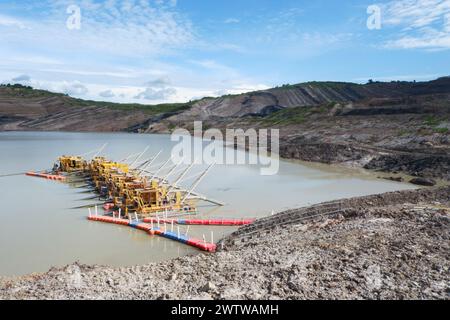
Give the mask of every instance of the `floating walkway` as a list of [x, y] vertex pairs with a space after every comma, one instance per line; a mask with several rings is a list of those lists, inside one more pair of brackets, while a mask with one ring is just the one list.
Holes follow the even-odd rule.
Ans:
[[256, 219], [168, 219], [148, 218], [144, 218], [143, 221], [147, 223], [165, 223], [170, 224], [174, 223], [180, 225], [203, 225], [224, 226], [237, 226], [248, 225], [254, 223]]
[[156, 235], [195, 247], [201, 250], [209, 252], [216, 252], [216, 244], [212, 243], [208, 243], [204, 240], [201, 240], [181, 235], [178, 231], [177, 233], [171, 231], [163, 230], [161, 228], [153, 226], [153, 222], [149, 223], [136, 221], [113, 217], [107, 216], [89, 215], [88, 220], [108, 223], [120, 225], [127, 226], [144, 231], [152, 235]]
[[26, 175], [36, 177], [43, 178], [51, 180], [64, 181], [66, 181], [66, 177], [62, 175], [58, 175], [41, 173], [31, 172], [27, 172]]

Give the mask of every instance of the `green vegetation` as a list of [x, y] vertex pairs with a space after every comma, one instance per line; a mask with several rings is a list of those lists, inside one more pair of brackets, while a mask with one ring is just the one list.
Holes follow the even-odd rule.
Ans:
[[298, 84], [284, 84], [280, 86], [276, 86], [275, 88], [289, 89], [293, 89], [298, 87]]
[[310, 111], [308, 107], [297, 107], [295, 108], [286, 108], [275, 112], [263, 118], [263, 123], [272, 125], [279, 124], [285, 124], [283, 125], [292, 124], [300, 124], [305, 122], [308, 115]]
[[449, 129], [445, 127], [440, 127], [432, 129], [435, 131], [433, 132], [444, 134], [449, 133]]
[[0, 87], [3, 87], [17, 89], [34, 89], [30, 86], [26, 86], [19, 84], [11, 84], [7, 83], [9, 84], [0, 84]]
[[168, 124], [168, 129], [171, 133], [175, 130], [177, 126], [175, 124], [171, 123]]
[[316, 107], [311, 110], [312, 113], [325, 113], [329, 111], [334, 108], [337, 103], [337, 102], [332, 101], [328, 103], [327, 104]]
[[309, 117], [320, 116], [327, 113], [336, 106], [336, 102], [332, 101], [328, 103], [320, 106], [302, 106], [291, 108], [285, 108], [274, 112], [262, 118], [255, 118], [254, 120], [262, 121], [263, 124], [268, 125], [274, 125], [278, 124], [283, 125], [297, 124], [301, 124], [308, 120]]
[[449, 132], [449, 130], [447, 127], [443, 127], [439, 126], [441, 125], [443, 119], [441, 119], [435, 116], [434, 116], [431, 115], [426, 117], [423, 123], [424, 123], [424, 125], [431, 127], [432, 132], [438, 133], [445, 134]]
[[439, 125], [441, 121], [437, 118], [433, 116], [427, 116], [424, 122], [425, 125], [432, 126], [437, 126]]
[[6, 94], [23, 97], [30, 98], [60, 97], [63, 101], [64, 105], [71, 106], [76, 106], [89, 107], [87, 106], [105, 107], [118, 110], [133, 111], [143, 111], [151, 115], [173, 112], [182, 111], [190, 108], [196, 101], [192, 101], [188, 103], [172, 103], [152, 105], [136, 104], [137, 103], [130, 104], [107, 102], [101, 101], [85, 100], [71, 97], [66, 94], [56, 93], [44, 90], [35, 89], [29, 86], [24, 86], [20, 84], [1, 84], [0, 88], [4, 88]]
[[252, 118], [249, 120], [253, 122], [255, 121], [259, 122], [264, 125], [270, 126], [279, 125], [290, 125], [301, 124], [311, 120], [326, 116], [338, 103], [333, 101], [327, 103], [319, 106], [301, 106], [290, 108], [284, 108], [280, 110], [274, 112], [264, 117], [258, 116]]
[[[220, 96], [220, 98], [230, 98], [239, 96], [242, 94], [227, 94]], [[212, 97], [207, 97], [205, 98], [204, 98], [201, 100], [206, 99], [217, 99]]]
[[26, 86], [19, 84], [1, 84], [0, 87], [4, 89], [6, 93], [12, 95], [16, 96], [32, 98], [45, 97], [59, 96], [63, 97], [68, 95], [61, 94], [59, 93], [55, 93], [44, 90], [35, 89], [30, 86]]
[[307, 82], [304, 84], [309, 85], [318, 88], [324, 88], [326, 87], [338, 90], [344, 89], [350, 86], [360, 86], [357, 84], [353, 83], [343, 82], [323, 81], [317, 82], [319, 81], [310, 81], [312, 82]]
[[73, 106], [90, 106], [105, 107], [118, 110], [133, 111], [143, 111], [149, 114], [153, 115], [162, 113], [182, 111], [188, 109], [192, 106], [193, 102], [189, 103], [172, 103], [152, 105], [148, 105], [132, 103], [131, 104], [121, 103], [117, 103], [100, 101], [86, 100], [71, 98], [70, 104]]

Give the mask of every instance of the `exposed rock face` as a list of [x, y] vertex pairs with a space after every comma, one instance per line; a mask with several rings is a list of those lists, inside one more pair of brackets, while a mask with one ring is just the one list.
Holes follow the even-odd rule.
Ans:
[[311, 142], [301, 137], [299, 137], [281, 145], [280, 150], [280, 155], [285, 158], [296, 159], [307, 161], [329, 163], [341, 163], [349, 161], [358, 161], [366, 157], [372, 153], [368, 150], [366, 150], [347, 144], [343, 144], [320, 142]]
[[108, 108], [109, 107], [91, 105], [85, 106], [74, 105], [75, 101], [72, 98], [61, 95], [37, 97], [31, 96], [13, 96], [4, 88], [0, 88], [0, 130], [23, 130], [46, 131], [120, 131], [125, 129], [133, 124], [144, 121], [148, 116], [141, 112], [130, 112]]
[[423, 176], [412, 180], [411, 183], [427, 186], [433, 186], [436, 182], [431, 179], [423, 178], [426, 177], [442, 178], [440, 179], [450, 180], [450, 155], [439, 155], [407, 154], [396, 154], [395, 152], [389, 155], [381, 155], [376, 157], [363, 167], [369, 169], [373, 169], [390, 172], [405, 172], [409, 174]]
[[[172, 118], [173, 121], [187, 120], [207, 120], [213, 118], [241, 117], [246, 115], [267, 114], [267, 109], [288, 108], [306, 106], [317, 106], [335, 102], [350, 103], [366, 100], [371, 108], [361, 108], [347, 111], [348, 115], [402, 114], [409, 113], [422, 113], [423, 111], [420, 107], [412, 105], [415, 101], [414, 96], [425, 94], [450, 94], [450, 78], [442, 78], [434, 81], [419, 83], [402, 82], [398, 83], [375, 83], [363, 85], [339, 82], [313, 82], [249, 93], [240, 95], [226, 96], [215, 99], [204, 99], [194, 104], [192, 108]], [[385, 105], [390, 105], [394, 103], [398, 107], [379, 107]]]

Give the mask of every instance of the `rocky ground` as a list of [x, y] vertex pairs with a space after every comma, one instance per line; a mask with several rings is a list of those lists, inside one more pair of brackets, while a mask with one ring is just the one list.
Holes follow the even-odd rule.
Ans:
[[218, 244], [222, 250], [215, 254], [202, 254], [175, 259], [165, 262], [125, 268], [115, 268], [74, 264], [61, 269], [52, 269], [48, 273], [0, 280], [0, 299], [7, 299], [450, 299], [449, 269], [450, 265], [450, 187], [443, 187], [390, 193], [351, 199], [287, 211], [258, 221], [255, 225], [242, 228]]

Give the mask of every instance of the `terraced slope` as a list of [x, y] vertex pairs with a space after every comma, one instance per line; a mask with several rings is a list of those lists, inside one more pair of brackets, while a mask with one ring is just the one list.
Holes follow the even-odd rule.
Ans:
[[363, 85], [353, 83], [337, 82], [310, 82], [296, 85], [292, 85], [238, 95], [231, 95], [213, 99], [204, 99], [194, 104], [191, 109], [185, 111], [172, 118], [172, 120], [205, 120], [232, 117], [236, 118], [248, 115], [266, 115], [281, 109], [306, 106], [318, 106], [336, 102], [343, 103], [368, 102], [376, 98], [379, 102], [385, 99], [399, 99], [414, 96], [429, 94], [441, 94], [450, 93], [450, 77], [445, 77], [429, 82], [402, 82], [380, 83], [376, 82]]
[[185, 109], [190, 105], [184, 104], [149, 105], [129, 104], [121, 104], [104, 102], [90, 101], [72, 98], [66, 95], [20, 86], [10, 87], [0, 86], [0, 130], [9, 130], [62, 131], [124, 131], [150, 121], [155, 121]]
[[415, 83], [411, 82], [370, 83], [365, 85], [341, 82], [311, 82], [236, 95], [230, 95], [217, 98], [207, 98], [184, 104], [157, 105], [119, 104], [75, 99], [65, 95], [23, 87], [0, 87], [0, 130], [64, 130], [95, 131], [144, 130], [148, 129], [148, 124], [167, 118], [170, 122], [238, 118], [249, 116], [266, 116], [286, 108], [296, 108], [304, 106], [320, 106], [332, 103], [357, 103], [372, 106], [388, 103], [409, 103], [406, 99], [421, 95], [450, 94], [450, 76], [432, 81]]

